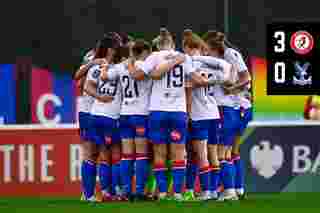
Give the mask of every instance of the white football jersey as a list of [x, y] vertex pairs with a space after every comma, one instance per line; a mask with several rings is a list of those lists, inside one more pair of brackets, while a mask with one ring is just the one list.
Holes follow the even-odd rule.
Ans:
[[[176, 66], [170, 71], [164, 74], [160, 80], [153, 80], [150, 103], [149, 111], [158, 111], [181, 112], [186, 112], [186, 97], [185, 90], [186, 78], [192, 74], [195, 70], [192, 65], [192, 59], [187, 55], [185, 62], [181, 64]], [[154, 70], [158, 65], [168, 60], [166, 57], [172, 55], [182, 54], [173, 50], [165, 50], [163, 51], [155, 52], [145, 60], [141, 66], [137, 66], [141, 69], [147, 74]]]
[[77, 100], [78, 110], [78, 112], [89, 113], [90, 113], [91, 108], [94, 101], [94, 98], [90, 96], [84, 92], [83, 95], [79, 96]]
[[[77, 105], [78, 109], [78, 112], [90, 113], [91, 108], [94, 101], [94, 98], [90, 96], [84, 91], [83, 91], [81, 96], [78, 97]], [[93, 55], [89, 55], [90, 51], [84, 58], [84, 59], [82, 64], [85, 64], [93, 60]], [[85, 82], [87, 81], [90, 70], [90, 68], [87, 73]], [[91, 70], [92, 73], [95, 70]], [[97, 78], [99, 77], [98, 75]], [[92, 75], [91, 73], [90, 75]]]
[[[121, 97], [121, 90], [120, 86], [119, 81], [118, 79], [114, 80], [102, 81], [99, 76], [100, 76], [100, 66], [95, 66], [90, 69], [95, 70], [89, 73], [93, 73], [92, 75], [88, 75], [88, 80], [90, 80], [96, 82], [97, 86], [97, 93], [100, 95], [105, 95], [113, 97], [113, 101], [106, 103], [98, 101], [100, 100], [95, 99], [93, 104], [91, 108], [91, 114], [94, 115], [109, 117], [113, 119], [117, 119], [120, 117]], [[112, 65], [112, 67], [116, 67], [121, 65], [119, 64], [117, 65]], [[98, 76], [98, 78], [95, 77]]]
[[[214, 96], [213, 86], [207, 86], [209, 87], [204, 87], [194, 88], [192, 91], [192, 103], [191, 112], [190, 116], [193, 121], [204, 120], [215, 119], [219, 119], [220, 117], [217, 103]], [[194, 60], [193, 65], [201, 74], [202, 75], [206, 75], [209, 79], [217, 73], [215, 72], [223, 72], [223, 70], [219, 70], [218, 66], [216, 70], [210, 68], [206, 65], [200, 62]]]
[[[126, 61], [118, 66], [108, 70], [108, 79], [118, 79], [121, 86], [122, 94], [123, 100], [122, 98], [121, 111], [120, 115], [149, 115], [149, 106], [150, 96], [151, 92], [152, 80], [148, 78], [144, 80], [138, 81], [132, 78], [129, 73], [127, 66], [128, 66]], [[136, 66], [144, 62], [141, 61], [136, 61]]]
[[224, 59], [228, 62], [232, 64], [236, 64], [238, 66], [239, 70], [239, 72], [244, 72], [248, 70], [248, 67], [246, 65], [242, 56], [237, 50], [230, 48], [226, 48], [225, 52], [224, 53]]
[[[220, 86], [215, 86], [215, 96], [219, 105], [232, 107], [237, 108], [235, 109], [240, 108], [241, 104], [241, 100], [242, 98], [238, 95], [240, 94], [234, 95], [224, 95], [224, 91], [222, 87]], [[244, 61], [242, 56], [238, 51], [231, 48], [227, 48], [224, 53], [224, 59], [228, 62], [232, 64], [237, 66], [238, 70], [238, 72], [244, 72], [248, 70], [248, 69]]]
[[247, 85], [249, 86], [243, 91], [239, 93], [239, 98], [240, 106], [244, 108], [244, 109], [248, 109], [248, 108], [252, 107], [251, 98], [251, 94], [249, 90], [251, 85]]

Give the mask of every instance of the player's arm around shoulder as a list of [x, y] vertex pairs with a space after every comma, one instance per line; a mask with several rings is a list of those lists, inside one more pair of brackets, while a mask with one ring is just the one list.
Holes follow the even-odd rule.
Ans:
[[106, 102], [104, 103], [110, 102], [114, 99], [113, 98], [108, 96], [100, 96], [97, 91], [98, 84], [98, 80], [100, 77], [100, 67], [98, 66], [94, 66], [89, 70], [87, 79], [84, 86], [84, 90], [87, 94], [96, 99], [102, 102]]
[[92, 60], [80, 66], [78, 70], [75, 72], [74, 77], [75, 80], [79, 80], [87, 75], [88, 71], [94, 66], [96, 65], [100, 65], [106, 62], [106, 60], [104, 59], [96, 59]]
[[100, 79], [103, 81], [114, 80], [118, 78], [119, 77], [119, 73], [121, 72], [123, 68], [122, 69], [122, 64], [118, 64], [112, 67], [107, 64], [108, 63], [101, 65], [100, 70], [101, 68]]
[[192, 88], [196, 88], [208, 86], [208, 77], [205, 73], [201, 71], [201, 63], [199, 62], [194, 62], [190, 56], [187, 56], [186, 59], [185, 63], [186, 75], [187, 75], [192, 86]]
[[176, 66], [181, 64], [185, 62], [186, 58], [184, 54], [179, 54], [174, 56], [170, 55], [164, 57], [164, 60], [162, 59], [163, 60], [159, 63], [157, 65], [150, 73], [150, 77], [154, 80], [160, 80], [164, 74], [168, 72], [174, 68]]
[[150, 76], [150, 74], [152, 71], [156, 66], [158, 59], [158, 55], [157, 53], [153, 53], [147, 57], [144, 61], [140, 61], [138, 62], [133, 59], [132, 58], [128, 60], [128, 71], [131, 77], [136, 80], [144, 80], [146, 76]]
[[232, 93], [238, 93], [242, 91], [248, 87], [251, 83], [251, 76], [247, 66], [246, 65], [240, 53], [234, 50], [230, 54], [231, 59], [232, 57], [232, 71], [231, 73], [233, 77], [235, 76], [236, 76], [236, 81], [234, 77], [232, 83], [226, 90]]
[[136, 61], [132, 59], [129, 59], [128, 62], [127, 67], [130, 77], [138, 81], [141, 81], [146, 79], [146, 73], [139, 67], [143, 66], [144, 61]]

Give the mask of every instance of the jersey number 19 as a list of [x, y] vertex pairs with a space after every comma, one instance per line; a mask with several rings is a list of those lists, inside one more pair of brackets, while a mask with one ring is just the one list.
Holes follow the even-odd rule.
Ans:
[[174, 88], [183, 87], [184, 77], [183, 73], [183, 69], [182, 65], [176, 65], [173, 69], [166, 73], [167, 81], [167, 88]]

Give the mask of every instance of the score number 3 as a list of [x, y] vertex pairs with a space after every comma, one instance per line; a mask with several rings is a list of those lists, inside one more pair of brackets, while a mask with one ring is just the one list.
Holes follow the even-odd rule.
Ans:
[[274, 51], [277, 53], [281, 53], [285, 51], [285, 33], [282, 31], [276, 31], [274, 34], [274, 38], [277, 39], [277, 45], [274, 46]]
[[[284, 62], [276, 62], [274, 65], [274, 81], [277, 83], [285, 83], [285, 71], [286, 67]], [[274, 38], [277, 39], [277, 43], [274, 47], [274, 52], [279, 53], [283, 53], [285, 50], [285, 33], [282, 31], [276, 31], [274, 34]]]

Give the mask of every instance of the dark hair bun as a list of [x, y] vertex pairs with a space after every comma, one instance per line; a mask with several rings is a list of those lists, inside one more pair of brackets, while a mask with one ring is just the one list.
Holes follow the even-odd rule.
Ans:
[[151, 51], [151, 47], [149, 43], [149, 42], [146, 41], [142, 39], [137, 39], [135, 42], [134, 46], [132, 47], [132, 51], [134, 55], [135, 56], [139, 56], [142, 52], [146, 50]]
[[223, 42], [225, 40], [225, 36], [224, 33], [220, 32], [217, 32], [215, 38], [218, 42]]
[[217, 41], [217, 42], [221, 42], [224, 41], [225, 37], [224, 33], [214, 30], [210, 30], [203, 36], [203, 40], [206, 41], [213, 39]]

